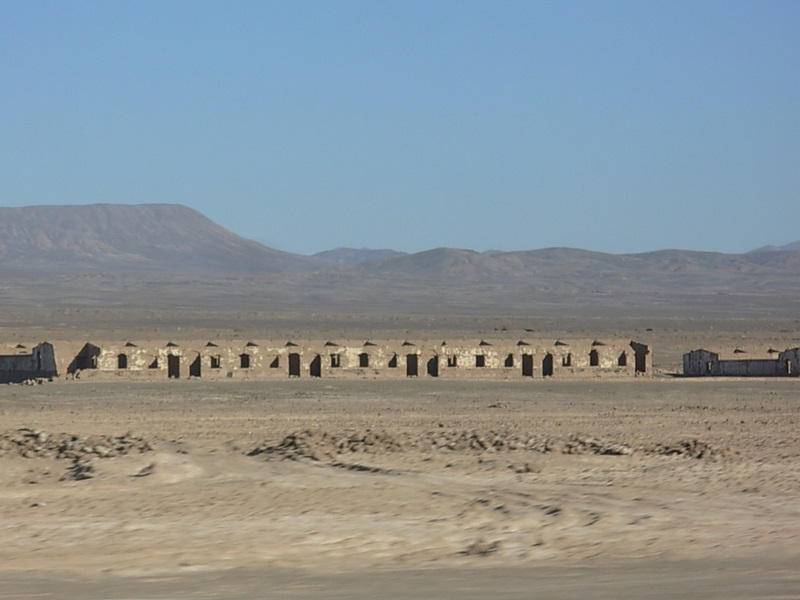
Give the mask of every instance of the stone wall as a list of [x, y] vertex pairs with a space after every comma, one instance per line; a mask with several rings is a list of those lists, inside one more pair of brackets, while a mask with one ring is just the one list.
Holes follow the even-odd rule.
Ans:
[[774, 358], [725, 358], [721, 359], [719, 353], [701, 349], [692, 351], [683, 355], [683, 372], [685, 376], [725, 376], [758, 377], [798, 376], [800, 372], [800, 349], [795, 348], [780, 353]]
[[631, 377], [651, 374], [652, 360], [649, 347], [635, 342], [621, 341], [574, 340], [564, 341], [521, 340], [515, 343], [504, 340], [324, 340], [162, 341], [97, 341], [82, 343], [65, 342], [56, 344], [60, 372], [74, 378], [181, 379], [192, 377], [206, 379], [254, 379], [259, 380], [316, 377], [339, 379], [373, 379], [419, 377], [436, 377], [452, 379], [531, 378], [554, 377]]
[[0, 383], [19, 383], [30, 380], [47, 379], [57, 376], [57, 370], [53, 345], [46, 342], [36, 345], [30, 352], [23, 344], [11, 349], [5, 349], [0, 356]]

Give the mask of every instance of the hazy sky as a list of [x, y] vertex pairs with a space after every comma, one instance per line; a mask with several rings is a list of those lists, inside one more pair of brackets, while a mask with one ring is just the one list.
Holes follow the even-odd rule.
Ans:
[[440, 246], [509, 250], [567, 246], [617, 253], [673, 248], [738, 252], [800, 239], [800, 2], [790, 1], [434, 1], [88, 1], [0, 0], [0, 204], [179, 203], [193, 207], [234, 232], [280, 249], [307, 254], [340, 246], [422, 250]]

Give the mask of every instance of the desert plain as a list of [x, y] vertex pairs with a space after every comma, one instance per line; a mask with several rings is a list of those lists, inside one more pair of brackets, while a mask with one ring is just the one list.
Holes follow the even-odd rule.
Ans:
[[177, 337], [328, 334], [478, 338], [488, 330], [513, 336], [528, 326], [540, 335], [632, 337], [652, 345], [654, 376], [625, 380], [448, 381], [423, 378], [398, 381], [289, 380], [277, 382], [97, 382], [82, 380], [0, 387], [0, 598], [102, 599], [391, 598], [800, 598], [800, 379], [691, 379], [678, 376], [681, 353], [699, 347], [778, 344], [781, 349], [800, 344], [800, 325], [795, 318], [739, 319], [448, 318], [181, 313], [48, 312], [33, 316], [22, 309], [5, 316], [2, 329], [7, 340], [87, 338]]

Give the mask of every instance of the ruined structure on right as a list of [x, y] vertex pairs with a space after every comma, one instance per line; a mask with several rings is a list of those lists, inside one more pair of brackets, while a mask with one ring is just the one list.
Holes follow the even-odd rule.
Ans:
[[702, 349], [695, 350], [683, 355], [683, 375], [688, 376], [726, 376], [749, 377], [773, 377], [800, 376], [800, 348], [793, 348], [780, 352], [770, 349], [769, 357], [759, 358], [743, 358], [746, 353], [736, 350], [731, 357], [724, 356], [720, 359], [720, 353], [713, 352]]

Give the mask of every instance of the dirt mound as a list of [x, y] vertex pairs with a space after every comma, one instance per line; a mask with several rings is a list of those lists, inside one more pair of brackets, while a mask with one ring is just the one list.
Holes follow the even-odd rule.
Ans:
[[621, 456], [639, 452], [652, 455], [677, 456], [696, 458], [710, 458], [721, 455], [722, 451], [702, 441], [693, 439], [674, 442], [634, 446], [626, 443], [579, 434], [557, 437], [499, 431], [480, 432], [473, 430], [430, 431], [415, 435], [365, 429], [361, 431], [332, 432], [316, 430], [305, 430], [289, 434], [276, 444], [262, 443], [248, 452], [249, 456], [267, 455], [296, 460], [305, 459], [320, 461], [337, 459], [344, 455], [360, 453], [371, 454], [382, 454], [407, 451], [426, 452], [432, 451], [473, 453], [524, 452], [557, 453], [573, 455], [604, 455]]
[[144, 453], [153, 449], [150, 442], [130, 432], [120, 436], [92, 436], [84, 437], [67, 433], [53, 434], [36, 429], [22, 428], [12, 432], [0, 434], [0, 456], [17, 455], [27, 458], [51, 458], [77, 461], [86, 458], [96, 457], [101, 458], [110, 458], [135, 453]]
[[700, 459], [716, 457], [724, 454], [724, 450], [714, 448], [707, 443], [696, 439], [689, 439], [680, 441], [670, 444], [655, 444], [643, 446], [638, 449], [648, 454], [653, 454], [671, 456], [683, 456]]

